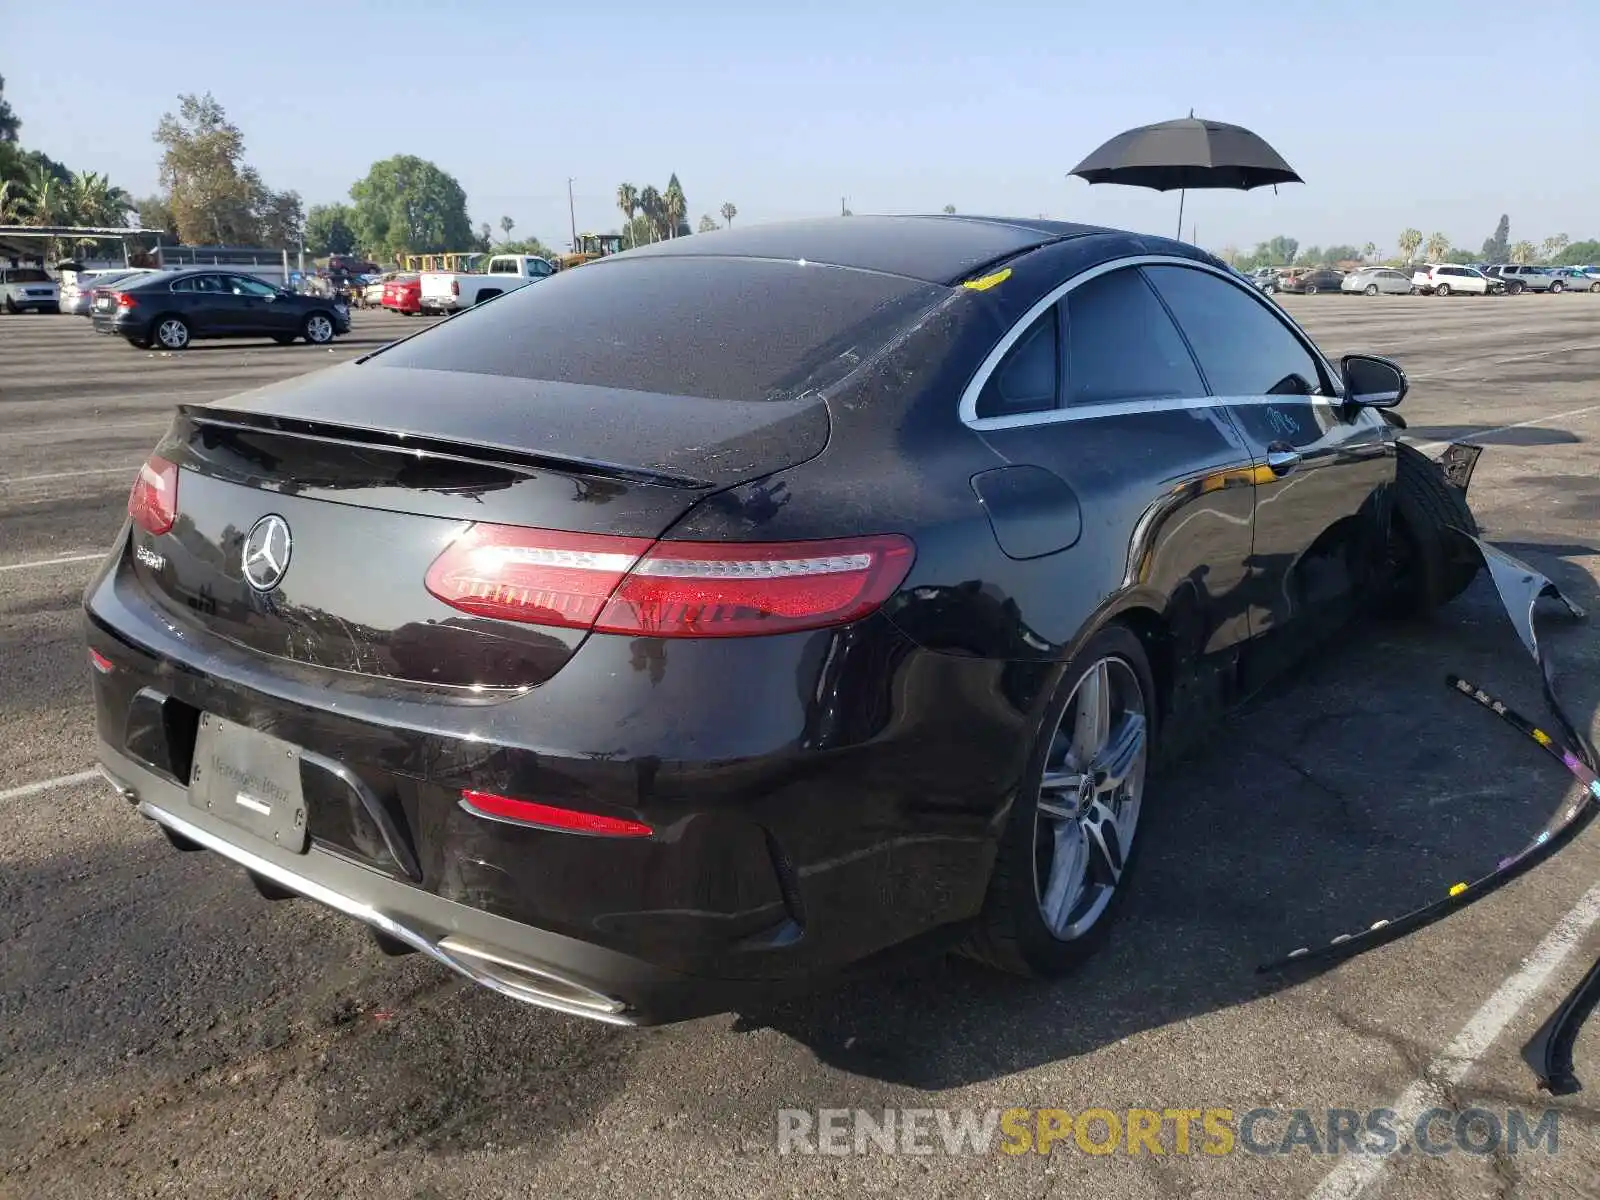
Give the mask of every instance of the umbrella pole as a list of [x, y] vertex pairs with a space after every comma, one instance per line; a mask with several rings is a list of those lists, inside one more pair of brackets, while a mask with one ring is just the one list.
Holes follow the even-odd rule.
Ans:
[[1181, 240], [1183, 217], [1186, 189], [1180, 189], [1180, 205], [1178, 217], [1178, 240]]

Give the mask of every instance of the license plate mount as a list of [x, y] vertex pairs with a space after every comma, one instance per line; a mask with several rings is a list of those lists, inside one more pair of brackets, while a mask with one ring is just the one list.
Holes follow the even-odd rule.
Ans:
[[308, 842], [307, 816], [300, 774], [300, 751], [291, 742], [204, 712], [197, 732], [189, 795], [191, 805], [261, 839], [295, 853], [304, 853]]

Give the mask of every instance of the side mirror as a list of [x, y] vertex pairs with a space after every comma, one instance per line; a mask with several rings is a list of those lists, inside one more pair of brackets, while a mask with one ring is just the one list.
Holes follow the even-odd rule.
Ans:
[[1409, 390], [1409, 382], [1403, 369], [1392, 360], [1378, 356], [1355, 354], [1341, 358], [1341, 373], [1348, 403], [1373, 408], [1392, 408], [1399, 405]]

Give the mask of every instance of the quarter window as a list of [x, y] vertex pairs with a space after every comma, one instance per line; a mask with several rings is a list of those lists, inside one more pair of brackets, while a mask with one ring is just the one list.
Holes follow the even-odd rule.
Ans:
[[1171, 309], [1193, 350], [1213, 394], [1224, 397], [1275, 394], [1312, 394], [1322, 385], [1322, 373], [1314, 356], [1283, 322], [1241, 288], [1204, 271], [1178, 266], [1154, 265], [1142, 269]]
[[1204, 396], [1205, 386], [1178, 331], [1152, 290], [1136, 269], [1124, 268], [1096, 277], [1072, 290], [1067, 296], [1067, 403], [1074, 406], [1136, 399]]
[[1047, 411], [1058, 407], [1060, 373], [1059, 364], [1059, 336], [1057, 306], [1051, 306], [1017, 341], [985, 383], [977, 403], [977, 417], [993, 417]]

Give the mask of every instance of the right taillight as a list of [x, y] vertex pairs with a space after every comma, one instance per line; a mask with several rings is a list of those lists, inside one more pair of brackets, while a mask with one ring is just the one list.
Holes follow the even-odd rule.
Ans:
[[135, 297], [125, 292], [115, 292], [112, 297], [116, 308], [122, 309], [130, 309], [137, 306], [137, 301]]
[[748, 636], [819, 628], [855, 621], [875, 611], [903, 582], [915, 557], [911, 540], [894, 534], [810, 541], [753, 543], [677, 542], [479, 524], [464, 533], [433, 562], [425, 582], [430, 593], [458, 610], [496, 619], [614, 633], [664, 637]]
[[452, 280], [451, 285], [451, 290], [453, 296], [460, 296], [460, 285], [458, 280]]
[[141, 467], [128, 499], [128, 511], [136, 526], [153, 535], [166, 534], [173, 526], [177, 512], [178, 469], [175, 464], [157, 455], [152, 455]]

